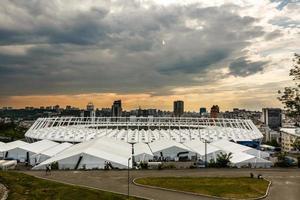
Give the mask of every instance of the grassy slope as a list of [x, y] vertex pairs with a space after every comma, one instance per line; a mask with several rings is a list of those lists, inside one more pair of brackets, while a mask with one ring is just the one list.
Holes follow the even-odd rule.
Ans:
[[[118, 200], [127, 199], [127, 196], [112, 193], [103, 191], [90, 189], [77, 186], [72, 186], [60, 183], [45, 180], [36, 178], [35, 177], [16, 172], [0, 172], [0, 182], [7, 186], [9, 190], [9, 194], [8, 199], [19, 200], [30, 200], [34, 199], [39, 200], [57, 200], [61, 199], [66, 200], [80, 200], [85, 199], [94, 200]], [[133, 197], [130, 199], [138, 199]]]
[[245, 198], [258, 197], [264, 195], [268, 186], [268, 182], [264, 180], [260, 179], [254, 179], [243, 177], [236, 178], [202, 177], [152, 177], [150, 178], [141, 178], [136, 180], [136, 183], [153, 186], [184, 191], [221, 197], [240, 198]]

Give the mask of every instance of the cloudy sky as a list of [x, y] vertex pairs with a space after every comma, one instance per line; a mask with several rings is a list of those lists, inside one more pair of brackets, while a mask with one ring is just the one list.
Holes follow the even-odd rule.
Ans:
[[209, 107], [213, 104], [219, 104], [222, 111], [236, 107], [259, 110], [263, 107], [276, 107], [281, 105], [276, 98], [277, 90], [292, 84], [288, 75], [293, 53], [300, 53], [300, 0], [211, 0], [207, 1], [183, 0], [178, 1], [172, 0], [59, 0], [1, 0], [0, 11], [0, 106], [23, 107], [27, 105], [35, 106], [61, 104], [83, 107], [91, 100], [97, 107], [109, 107], [114, 99], [122, 99], [125, 109], [154, 107], [162, 109], [172, 109], [172, 100], [183, 99], [187, 110], [198, 110], [200, 106]]

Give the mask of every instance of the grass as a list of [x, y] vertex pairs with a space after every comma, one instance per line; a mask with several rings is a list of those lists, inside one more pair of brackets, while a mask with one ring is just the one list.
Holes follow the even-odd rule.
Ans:
[[[84, 199], [93, 200], [118, 200], [127, 199], [127, 196], [98, 190], [90, 189], [78, 186], [74, 186], [41, 179], [28, 175], [22, 173], [14, 172], [0, 172], [0, 182], [6, 186], [9, 190], [8, 196], [8, 200], [45, 200], [80, 200]], [[130, 199], [134, 200], [138, 200], [138, 198], [131, 197]]]
[[207, 195], [211, 195], [219, 197], [233, 198], [242, 199], [259, 197], [264, 195], [267, 189], [269, 182], [265, 180], [245, 177], [230, 178], [222, 177], [151, 177], [147, 178], [139, 178], [134, 181], [139, 184], [159, 187], [163, 188], [170, 189]]

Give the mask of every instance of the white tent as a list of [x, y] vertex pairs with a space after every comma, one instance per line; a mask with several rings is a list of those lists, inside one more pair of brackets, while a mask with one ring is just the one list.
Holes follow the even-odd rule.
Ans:
[[231, 142], [227, 140], [219, 140], [217, 141], [211, 143], [211, 144], [219, 148], [229, 152], [238, 153], [242, 152], [245, 153], [252, 155], [256, 157], [265, 159], [270, 157], [269, 153], [258, 150], [244, 145], [238, 144], [234, 142]]
[[269, 161], [261, 158], [258, 158], [252, 155], [245, 153], [239, 152], [241, 153], [232, 153], [232, 157], [230, 160], [230, 161], [234, 167], [235, 166], [239, 168], [243, 167], [260, 168], [268, 168], [272, 166], [272, 162]]
[[4, 157], [4, 153], [6, 148], [6, 144], [2, 142], [0, 142], [0, 157], [3, 158]]
[[27, 143], [24, 145], [15, 146], [15, 148], [10, 148], [12, 149], [7, 150], [7, 156], [5, 157], [10, 157], [19, 160], [22, 162], [29, 161], [31, 156], [45, 150], [55, 146], [59, 144], [58, 143], [48, 140], [42, 140], [37, 142], [31, 143]]
[[[205, 159], [205, 143], [199, 140], [191, 140], [184, 143], [182, 144], [184, 145], [190, 149], [197, 154], [196, 157], [201, 159], [203, 160]], [[225, 152], [218, 148], [209, 144], [206, 144], [207, 145], [206, 149], [207, 161], [213, 160], [216, 161], [217, 155], [221, 152]]]
[[[96, 139], [80, 143], [72, 146], [61, 152], [55, 156], [41, 163], [32, 169], [44, 169], [47, 165], [52, 163], [57, 162], [59, 169], [79, 169], [83, 168], [88, 169], [99, 169], [104, 168], [106, 163], [109, 162], [112, 167], [122, 169], [127, 168], [128, 164], [128, 159], [131, 158], [131, 145], [127, 143], [110, 138], [105, 137], [101, 137]], [[133, 165], [129, 162], [129, 168]]]
[[154, 156], [158, 157], [159, 158], [160, 157], [171, 160], [176, 160], [181, 156], [187, 156], [190, 158], [194, 153], [188, 148], [182, 144], [171, 140], [158, 140], [151, 143], [149, 143], [150, 148]]
[[66, 149], [72, 146], [72, 144], [70, 143], [66, 142], [57, 145], [33, 155], [30, 158], [30, 164], [33, 166], [46, 160], [52, 157]]
[[134, 157], [136, 162], [144, 161], [148, 161], [153, 159], [153, 154], [150, 149], [148, 145], [144, 143], [137, 143], [135, 144], [134, 145]]
[[29, 143], [19, 140], [16, 141], [10, 142], [5, 144], [5, 145], [2, 146], [3, 153], [3, 157], [6, 158], [10, 157], [8, 150], [9, 152], [12, 148], [13, 149], [27, 145]]

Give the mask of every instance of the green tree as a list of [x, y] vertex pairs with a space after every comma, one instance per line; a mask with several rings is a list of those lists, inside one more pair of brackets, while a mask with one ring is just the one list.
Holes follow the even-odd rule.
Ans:
[[300, 138], [296, 139], [292, 145], [296, 150], [300, 151], [300, 139], [298, 139]]
[[216, 161], [216, 166], [220, 168], [226, 168], [230, 166], [230, 160], [232, 157], [232, 153], [224, 153], [220, 152], [222, 153], [218, 154]]
[[281, 96], [277, 98], [284, 104], [284, 105], [287, 110], [289, 116], [290, 116], [296, 119], [296, 123], [297, 121], [299, 124], [300, 118], [300, 56], [299, 54], [295, 54], [294, 56], [292, 69], [290, 69], [290, 75], [295, 83], [296, 84], [292, 87], [285, 87], [283, 91], [278, 91], [278, 92]]

